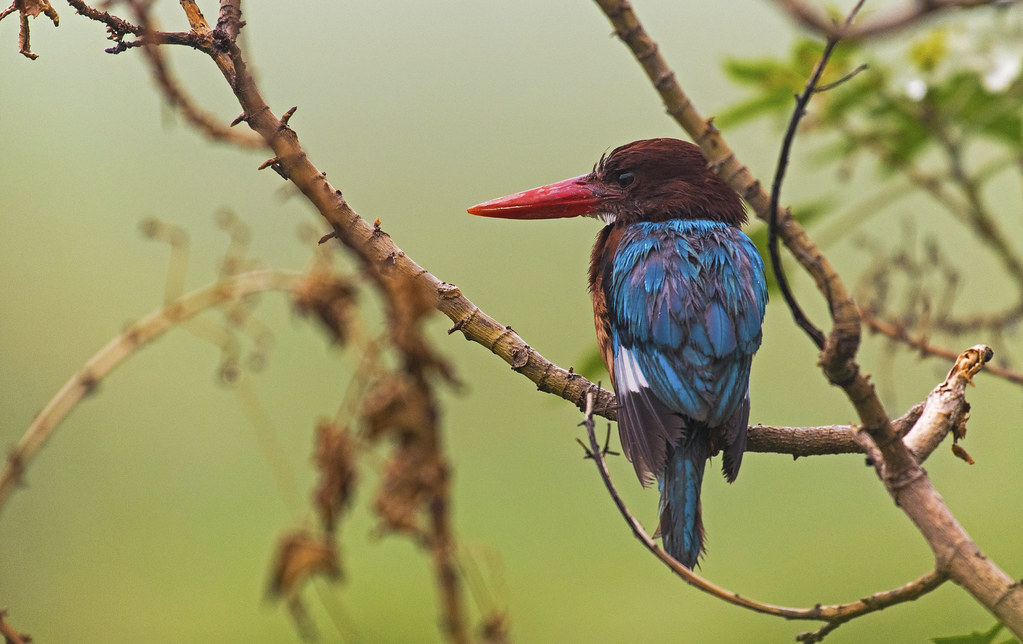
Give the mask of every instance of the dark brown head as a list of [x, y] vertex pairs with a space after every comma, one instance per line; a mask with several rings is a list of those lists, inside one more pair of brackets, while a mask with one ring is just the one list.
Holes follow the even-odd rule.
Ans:
[[601, 158], [590, 174], [493, 200], [470, 208], [469, 213], [485, 216], [519, 219], [534, 219], [578, 216], [583, 215], [601, 218], [607, 223], [617, 222], [662, 221], [673, 219], [695, 219], [719, 221], [737, 226], [746, 222], [746, 214], [738, 195], [721, 179], [708, 168], [705, 159], [697, 146], [677, 139], [661, 138], [636, 141], [619, 147]]

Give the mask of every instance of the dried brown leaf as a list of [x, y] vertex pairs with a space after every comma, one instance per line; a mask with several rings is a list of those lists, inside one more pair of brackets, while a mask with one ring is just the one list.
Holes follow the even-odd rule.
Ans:
[[424, 450], [407, 447], [399, 447], [395, 451], [386, 471], [375, 501], [375, 508], [380, 519], [382, 531], [403, 532], [418, 536], [425, 533], [419, 522], [420, 512], [436, 495], [438, 488], [443, 480], [437, 461], [427, 455]]
[[435, 371], [452, 384], [457, 384], [453, 369], [448, 363], [433, 351], [422, 335], [420, 324], [423, 318], [435, 312], [439, 296], [434, 289], [411, 277], [395, 276], [385, 282], [388, 297], [391, 304], [390, 322], [391, 340], [403, 358], [405, 371], [409, 373], [428, 374]]
[[326, 531], [333, 532], [341, 513], [350, 503], [357, 477], [356, 464], [356, 445], [347, 428], [342, 428], [331, 422], [321, 422], [317, 429], [316, 449], [314, 458], [320, 475], [314, 494], [314, 506]]
[[283, 536], [279, 542], [273, 565], [271, 578], [267, 592], [271, 597], [278, 598], [290, 595], [298, 591], [308, 578], [314, 575], [321, 574], [330, 579], [339, 579], [341, 575], [338, 556], [335, 546], [329, 539], [325, 539], [306, 530], [299, 530]]
[[55, 26], [59, 24], [59, 17], [56, 12], [47, 0], [16, 0], [14, 4], [22, 14], [31, 17], [36, 17], [41, 14], [44, 14], [52, 20]]
[[353, 284], [340, 276], [319, 272], [312, 272], [294, 292], [294, 302], [299, 312], [304, 315], [314, 314], [330, 333], [335, 343], [344, 346], [350, 335], [350, 329], [354, 315], [357, 291]]
[[18, 10], [20, 23], [19, 30], [19, 53], [34, 61], [39, 56], [31, 51], [29, 18], [43, 14], [50, 18], [55, 26], [59, 25], [59, 16], [47, 0], [15, 0], [8, 8], [0, 12], [0, 20]]
[[954, 443], [952, 446], [952, 450], [954, 455], [964, 461], [970, 465], [976, 464], [973, 458], [968, 454], [966, 450], [957, 444]]
[[508, 641], [508, 625], [507, 616], [504, 612], [498, 611], [494, 611], [490, 615], [486, 616], [481, 625], [481, 631], [482, 641], [492, 644], [500, 644]]

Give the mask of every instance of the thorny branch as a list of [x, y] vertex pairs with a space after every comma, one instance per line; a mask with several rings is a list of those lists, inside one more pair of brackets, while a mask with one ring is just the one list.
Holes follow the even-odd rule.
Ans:
[[336, 238], [356, 255], [385, 298], [392, 331], [391, 341], [402, 357], [402, 372], [393, 383], [403, 383], [404, 398], [387, 406], [412, 407], [422, 410], [415, 424], [387, 422], [395, 442], [395, 452], [376, 505], [389, 524], [387, 528], [418, 532], [404, 513], [426, 504], [430, 525], [423, 535], [433, 556], [443, 609], [442, 614], [445, 633], [454, 642], [468, 642], [454, 560], [454, 542], [449, 523], [449, 468], [443, 457], [433, 391], [428, 378], [435, 373], [452, 378], [445, 365], [429, 351], [419, 332], [418, 322], [427, 308], [437, 307], [437, 299], [444, 296], [436, 286], [419, 278], [428, 272], [421, 268], [413, 274], [391, 271], [397, 257], [396, 248], [386, 257], [375, 256], [370, 247], [351, 233], [368, 233], [369, 239], [387, 237], [377, 226], [367, 231], [368, 224], [357, 215], [307, 158], [288, 123], [294, 108], [279, 120], [262, 98], [235, 38], [241, 27], [236, 3], [222, 0], [218, 29], [212, 30], [193, 0], [182, 0], [181, 4], [195, 34], [213, 34], [219, 45], [206, 51], [221, 70], [241, 103], [244, 121], [268, 143], [276, 155], [261, 167], [273, 167], [281, 176], [292, 181], [332, 225]]

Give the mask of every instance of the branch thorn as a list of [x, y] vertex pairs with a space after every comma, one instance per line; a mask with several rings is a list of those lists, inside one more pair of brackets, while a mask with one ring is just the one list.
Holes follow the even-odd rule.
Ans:
[[290, 119], [293, 116], [297, 109], [296, 105], [285, 112], [280, 119], [282, 126], [287, 126]]

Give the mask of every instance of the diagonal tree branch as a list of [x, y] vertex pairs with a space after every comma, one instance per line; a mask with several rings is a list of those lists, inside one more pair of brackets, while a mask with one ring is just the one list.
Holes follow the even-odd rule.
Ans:
[[[307, 157], [294, 130], [274, 114], [263, 98], [247, 68], [241, 52], [235, 43], [217, 34], [221, 46], [204, 49], [221, 70], [233, 89], [243, 110], [243, 120], [267, 142], [275, 155], [271, 160], [302, 193], [332, 227], [334, 236], [366, 263], [378, 267], [382, 274], [397, 274], [423, 281], [437, 294], [437, 309], [455, 323], [449, 332], [460, 331], [468, 339], [484, 346], [507, 362], [513, 369], [532, 380], [539, 390], [560, 396], [583, 408], [586, 391], [599, 391], [597, 405], [602, 415], [613, 415], [614, 396], [583, 377], [560, 367], [543, 358], [513, 330], [485, 313], [464, 296], [456, 286], [441, 281], [406, 255], [378, 225], [370, 224], [352, 209], [341, 193]], [[193, 3], [183, 2], [195, 31], [200, 34], [213, 33], [199, 14], [189, 9]]]

